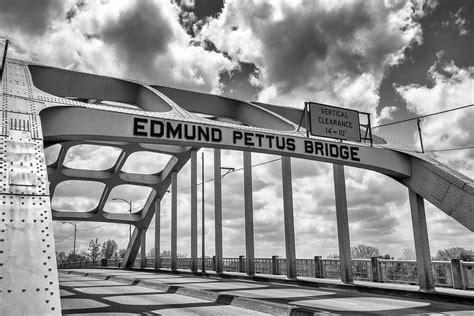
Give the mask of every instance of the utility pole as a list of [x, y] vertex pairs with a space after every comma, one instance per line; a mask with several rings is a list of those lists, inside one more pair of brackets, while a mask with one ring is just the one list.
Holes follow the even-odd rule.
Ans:
[[73, 253], [73, 258], [75, 258], [76, 241], [77, 225], [77, 223], [65, 222], [62, 223], [65, 224], [70, 224], [74, 226], [74, 236]]
[[4, 47], [4, 51], [2, 61], [2, 67], [0, 71], [0, 81], [2, 81], [3, 77], [4, 70], [6, 62], [6, 58], [9, 44], [9, 40], [7, 38], [5, 41]]

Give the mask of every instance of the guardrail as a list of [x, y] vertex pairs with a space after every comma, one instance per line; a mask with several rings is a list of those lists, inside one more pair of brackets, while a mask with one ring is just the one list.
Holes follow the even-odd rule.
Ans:
[[[415, 260], [388, 260], [374, 257], [370, 259], [352, 259], [352, 272], [354, 280], [388, 283], [418, 284], [417, 265]], [[431, 261], [431, 271], [436, 286], [468, 290], [474, 290], [474, 262], [465, 262], [458, 259], [453, 259], [449, 261]], [[296, 259], [297, 276], [334, 279], [340, 279], [340, 259], [324, 258], [315, 255], [314, 259]], [[255, 270], [257, 274], [286, 275], [286, 259], [275, 256], [271, 258], [254, 258]], [[59, 269], [67, 269], [111, 267], [123, 267], [121, 258], [103, 259], [95, 261], [87, 261], [65, 262], [57, 264]], [[223, 258], [223, 271], [246, 273], [246, 259], [243, 255], [238, 258]], [[179, 257], [177, 261], [177, 269], [191, 269], [191, 259]], [[160, 268], [171, 269], [171, 257], [160, 257]], [[205, 270], [210, 271], [215, 270], [215, 257], [205, 259]], [[155, 268], [155, 258], [146, 258], [146, 267]], [[134, 267], [140, 267], [140, 259], [135, 259]], [[201, 270], [202, 264], [202, 259], [198, 257], [198, 269]]]

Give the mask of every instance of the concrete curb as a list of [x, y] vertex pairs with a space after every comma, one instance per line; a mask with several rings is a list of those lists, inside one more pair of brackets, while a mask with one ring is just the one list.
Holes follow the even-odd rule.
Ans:
[[201, 299], [221, 304], [233, 306], [276, 315], [306, 316], [319, 314], [320, 312], [293, 305], [275, 303], [273, 302], [267, 302], [263, 300], [213, 292], [204, 290], [200, 290], [188, 288], [181, 286], [164, 284], [149, 280], [139, 279], [131, 277], [122, 276], [106, 273], [91, 273], [75, 271], [63, 271], [67, 274], [76, 275], [86, 277], [90, 277], [103, 280], [109, 280], [123, 284], [140, 286], [154, 289], [169, 293], [177, 294]]

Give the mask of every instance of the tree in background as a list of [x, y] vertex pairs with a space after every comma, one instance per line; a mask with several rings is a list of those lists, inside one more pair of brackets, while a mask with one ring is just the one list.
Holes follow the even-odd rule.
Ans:
[[405, 248], [403, 251], [402, 256], [398, 259], [403, 260], [416, 260], [416, 254], [414, 249], [412, 248]]
[[76, 253], [75, 257], [74, 256], [71, 252], [71, 256], [73, 257], [76, 258], [76, 260], [74, 261], [88, 260], [90, 259], [90, 255], [86, 250], [82, 250], [80, 254], [78, 254]]
[[76, 252], [75, 254], [72, 250], [72, 249], [67, 253], [66, 257], [66, 261], [68, 262], [85, 261], [89, 258], [89, 254], [83, 250], [80, 254]]
[[171, 251], [167, 250], [163, 250], [160, 254], [160, 257], [171, 257]]
[[123, 258], [126, 251], [126, 250], [127, 249], [123, 248], [119, 250], [118, 251], [118, 258]]
[[56, 252], [56, 255], [57, 263], [62, 263], [66, 261], [67, 257], [66, 253], [63, 251], [59, 252]]
[[110, 240], [110, 239], [105, 242], [103, 242], [102, 247], [102, 252], [101, 250], [102, 256], [102, 258], [110, 259], [112, 258], [116, 258], [117, 256], [117, 251], [118, 247], [116, 242], [114, 241], [116, 240]]
[[391, 254], [384, 254], [386, 255], [381, 256], [383, 255], [379, 255], [379, 258], [388, 260], [392, 260], [395, 258], [392, 256], [389, 255]]
[[89, 242], [89, 255], [91, 260], [93, 261], [97, 261], [99, 258], [101, 251], [101, 246], [97, 238], [96, 237], [95, 242], [92, 238]]
[[[163, 258], [171, 257], [171, 251], [167, 250], [163, 250], [160, 254], [160, 257], [165, 257]], [[156, 257], [155, 256], [155, 248], [153, 248], [148, 252], [147, 257], [152, 258]], [[187, 257], [187, 253], [179, 253], [178, 252], [177, 257], [181, 258], [185, 258]]]
[[154, 258], [155, 256], [155, 248], [153, 248], [147, 253], [147, 257], [150, 258]]
[[467, 250], [461, 247], [453, 247], [451, 248], [438, 250], [438, 251], [435, 257], [435, 260], [445, 261], [449, 261], [452, 259], [460, 259], [464, 261], [470, 261], [474, 260], [474, 251], [470, 250]]
[[[369, 259], [372, 257], [379, 257], [380, 253], [378, 249], [369, 245], [365, 245], [359, 244], [359, 245], [355, 247], [351, 247], [351, 258], [354, 259]], [[390, 258], [390, 255], [387, 256]]]

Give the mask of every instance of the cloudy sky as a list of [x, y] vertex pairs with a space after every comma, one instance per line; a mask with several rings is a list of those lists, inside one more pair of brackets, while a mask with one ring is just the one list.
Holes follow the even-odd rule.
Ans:
[[[302, 108], [304, 101], [315, 101], [370, 112], [376, 125], [467, 105], [474, 103], [473, 88], [473, 24], [474, 2], [469, 0], [435, 1], [376, 0], [371, 1], [124, 1], [0, 0], [0, 38], [8, 38], [12, 41], [8, 56], [76, 70], [139, 80], [150, 83], [224, 95], [244, 100], [257, 101]], [[384, 175], [348, 167], [346, 171], [351, 239], [351, 244], [367, 243], [398, 258], [405, 248], [414, 248], [407, 189]], [[297, 255], [300, 259], [337, 253], [334, 198], [331, 165], [296, 160], [292, 162]], [[256, 257], [284, 256], [281, 173], [279, 160], [253, 168]], [[472, 178], [474, 174], [474, 111], [473, 107], [422, 120], [423, 141], [427, 151], [461, 148], [457, 150], [432, 152], [441, 161]], [[245, 253], [243, 234], [243, 173], [237, 170], [223, 178], [224, 256], [235, 257]], [[432, 256], [438, 249], [456, 246], [472, 248], [474, 240], [471, 232], [426, 202]], [[101, 191], [100, 185], [76, 184], [58, 187], [53, 203], [58, 209], [71, 210], [93, 208]], [[124, 248], [128, 237], [128, 227], [99, 223], [78, 223], [78, 247], [86, 250], [88, 240], [97, 237], [101, 240], [114, 239]], [[100, 169], [112, 163], [118, 151], [83, 146], [69, 151], [66, 163], [79, 168], [88, 165]], [[189, 166], [179, 174], [179, 252], [189, 254]], [[415, 133], [415, 120], [375, 130], [419, 149], [418, 137]], [[213, 181], [206, 183], [207, 254], [213, 255]], [[153, 156], [136, 156], [127, 166], [128, 170], [145, 172], [159, 168], [160, 158]], [[132, 199], [135, 207], [142, 205], [148, 192], [136, 187], [120, 187], [111, 196]], [[54, 223], [58, 251], [72, 248], [72, 226]], [[169, 249], [170, 235], [169, 196], [162, 200], [162, 249]], [[242, 154], [223, 151], [223, 166], [242, 168]], [[125, 212], [129, 206], [119, 202], [109, 202], [106, 207], [110, 212]], [[255, 164], [271, 161], [279, 157], [256, 154], [252, 156]], [[212, 164], [205, 162], [205, 179], [212, 179]], [[148, 231], [148, 249], [153, 247], [154, 225]], [[157, 161], [151, 166], [144, 166], [143, 161]], [[204, 150], [209, 162], [213, 151]]]

